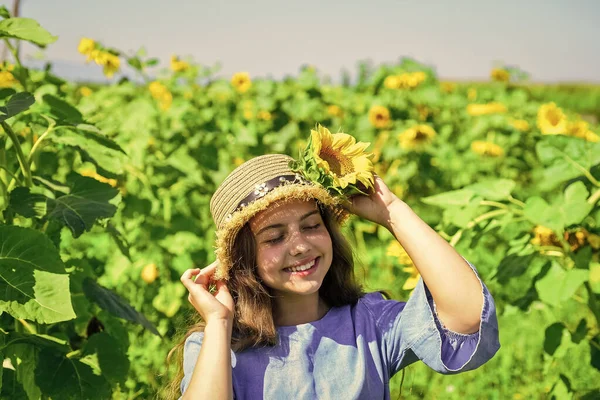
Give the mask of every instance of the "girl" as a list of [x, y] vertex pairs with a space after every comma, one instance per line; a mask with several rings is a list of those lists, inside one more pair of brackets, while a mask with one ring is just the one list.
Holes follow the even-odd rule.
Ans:
[[[189, 292], [189, 300], [203, 320], [189, 331], [184, 343], [183, 376], [179, 384], [183, 399], [390, 399], [389, 380], [399, 370], [420, 359], [439, 373], [450, 374], [475, 369], [491, 358], [499, 349], [498, 330], [493, 298], [478, 277], [475, 268], [463, 259], [452, 247], [423, 221], [375, 175], [372, 194], [352, 196], [350, 202], [342, 200], [290, 167], [291, 158], [284, 155], [265, 155], [249, 160], [231, 173], [212, 196], [210, 209], [217, 227], [217, 261], [205, 268], [186, 270], [180, 279]], [[349, 212], [381, 225], [389, 230], [406, 250], [422, 277], [408, 302], [387, 300], [378, 292], [364, 294], [354, 277], [352, 251], [338, 228]]]

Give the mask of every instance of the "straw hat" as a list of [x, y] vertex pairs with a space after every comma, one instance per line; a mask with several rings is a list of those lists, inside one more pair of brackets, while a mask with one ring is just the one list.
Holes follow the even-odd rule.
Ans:
[[290, 165], [294, 158], [281, 154], [269, 154], [256, 157], [242, 164], [230, 173], [212, 196], [210, 203], [210, 210], [217, 229], [216, 254], [219, 265], [215, 274], [215, 279], [228, 279], [230, 270], [233, 264], [231, 256], [234, 243], [237, 235], [241, 228], [257, 213], [269, 207], [272, 202], [290, 200], [309, 200], [314, 199], [332, 210], [337, 219], [341, 222], [348, 214], [341, 206], [339, 199], [330, 195], [328, 191], [318, 184], [309, 181], [291, 170]]

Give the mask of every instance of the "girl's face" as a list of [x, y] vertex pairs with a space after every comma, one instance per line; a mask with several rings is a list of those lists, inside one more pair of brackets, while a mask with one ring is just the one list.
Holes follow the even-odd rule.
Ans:
[[257, 248], [257, 272], [262, 281], [279, 295], [306, 295], [318, 292], [323, 280], [331, 265], [333, 254], [331, 238], [322, 218], [315, 201], [296, 200], [291, 202], [281, 203], [273, 203], [270, 207], [254, 216], [249, 222], [250, 227], [254, 235]]

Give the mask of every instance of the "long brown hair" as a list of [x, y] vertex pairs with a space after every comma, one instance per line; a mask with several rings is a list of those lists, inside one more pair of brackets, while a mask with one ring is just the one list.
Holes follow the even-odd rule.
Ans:
[[[269, 288], [262, 283], [256, 272], [256, 246], [254, 237], [247, 223], [240, 231], [236, 238], [232, 254], [234, 261], [227, 286], [234, 300], [235, 308], [232, 331], [231, 348], [234, 352], [240, 352], [251, 347], [276, 345], [278, 339], [273, 317], [273, 303]], [[331, 266], [319, 290], [319, 295], [328, 306], [335, 307], [355, 304], [364, 294], [361, 285], [357, 282], [354, 272], [354, 259], [351, 246], [342, 233], [332, 211], [318, 204], [324, 223], [331, 237], [333, 254]], [[167, 398], [179, 398], [179, 386], [183, 376], [183, 348], [186, 340], [193, 332], [203, 332], [205, 324], [196, 312], [196, 320], [186, 333], [183, 338], [167, 355], [167, 364], [174, 360], [178, 363], [178, 372], [165, 390]]]

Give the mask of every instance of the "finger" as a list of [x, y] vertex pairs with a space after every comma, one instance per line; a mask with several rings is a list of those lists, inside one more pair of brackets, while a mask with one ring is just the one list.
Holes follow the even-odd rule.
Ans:
[[180, 280], [182, 283], [186, 280], [191, 280], [193, 276], [198, 274], [199, 272], [200, 274], [200, 270], [199, 268], [195, 268], [193, 269], [188, 269], [181, 275]]
[[206, 286], [209, 284], [211, 279], [215, 272], [216, 268], [213, 263], [206, 267], [202, 269], [198, 275], [196, 276], [195, 283], [197, 283]]

